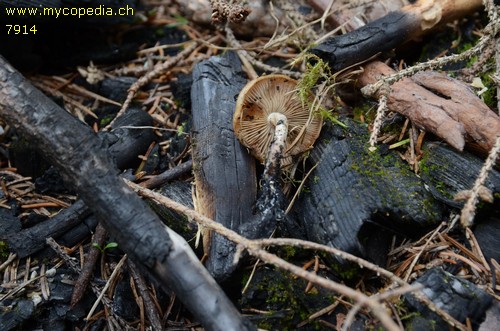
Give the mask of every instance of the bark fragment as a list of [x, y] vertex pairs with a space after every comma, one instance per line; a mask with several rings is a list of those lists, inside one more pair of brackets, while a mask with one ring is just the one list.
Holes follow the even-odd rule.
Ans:
[[[496, 136], [500, 131], [500, 118], [483, 103], [465, 84], [437, 72], [426, 71], [417, 74], [410, 78], [404, 78], [392, 85], [388, 100], [388, 109], [406, 116], [421, 128], [436, 135], [458, 150], [463, 150], [466, 143], [471, 148], [485, 154], [493, 147]], [[358, 77], [358, 85], [363, 86], [374, 83], [381, 78], [395, 73], [395, 71], [380, 61], [375, 61], [365, 65], [363, 73]]]

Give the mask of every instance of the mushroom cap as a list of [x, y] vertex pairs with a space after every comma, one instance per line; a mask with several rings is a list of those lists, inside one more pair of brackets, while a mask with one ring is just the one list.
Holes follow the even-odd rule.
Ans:
[[314, 114], [309, 108], [307, 104], [303, 105], [297, 93], [297, 81], [284, 75], [273, 74], [264, 76], [251, 81], [241, 90], [236, 103], [236, 108], [233, 118], [233, 126], [235, 134], [241, 143], [249, 149], [254, 157], [264, 164], [267, 157], [267, 153], [274, 136], [274, 126], [268, 119], [269, 115], [276, 112], [285, 115], [287, 119], [288, 131], [285, 150], [282, 156], [282, 166], [286, 167], [292, 163], [292, 156], [300, 154], [311, 149], [320, 132], [323, 120], [319, 114]]

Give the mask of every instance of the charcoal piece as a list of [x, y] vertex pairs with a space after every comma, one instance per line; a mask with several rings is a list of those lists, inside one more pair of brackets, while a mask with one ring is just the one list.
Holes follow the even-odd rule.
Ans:
[[[336, 72], [352, 65], [366, 60], [379, 53], [388, 51], [408, 40], [412, 31], [412, 27], [417, 28], [418, 24], [406, 13], [399, 11], [395, 11], [358, 29], [346, 34], [330, 38], [324, 42], [312, 48], [311, 52], [326, 61], [335, 73]], [[400, 29], [403, 25], [405, 29]]]
[[86, 238], [95, 231], [98, 221], [95, 216], [91, 215], [83, 220], [83, 221], [66, 232], [62, 236], [58, 238], [58, 244], [68, 247], [72, 247]]
[[488, 262], [492, 259], [500, 262], [500, 214], [500, 206], [497, 200], [496, 206], [497, 216], [481, 217], [481, 212], [476, 218], [475, 226], [473, 228], [473, 232], [478, 242], [479, 246], [485, 257]]
[[[115, 160], [116, 164], [119, 169], [132, 168], [140, 162], [138, 156], [144, 154], [155, 138], [153, 131], [150, 127], [153, 125], [153, 120], [148, 113], [138, 108], [130, 108], [125, 114], [117, 119], [113, 126], [112, 130], [103, 134], [109, 144], [109, 151]], [[137, 129], [131, 127], [139, 127]]]
[[97, 91], [100, 95], [109, 99], [119, 102], [123, 102], [126, 98], [128, 94], [128, 90], [131, 86], [133, 84], [138, 80], [134, 77], [113, 77], [111, 78], [106, 78], [101, 82], [99, 87]]
[[[423, 284], [425, 288], [422, 291], [436, 306], [445, 311], [460, 322], [464, 324], [468, 317], [476, 328], [483, 319], [487, 310], [491, 305], [492, 301], [492, 297], [474, 284], [466, 280], [459, 278], [448, 273], [439, 268], [434, 268], [427, 272], [422, 276], [416, 280], [416, 283]], [[447, 323], [408, 293], [404, 297], [410, 306], [433, 325], [435, 330], [447, 330]], [[415, 330], [430, 330], [424, 326], [422, 328], [408, 327], [408, 329]], [[418, 321], [418, 325], [423, 325], [422, 321]]]
[[[484, 160], [465, 151], [460, 153], [453, 150], [445, 145], [437, 143], [429, 143], [424, 146], [424, 155], [420, 163], [421, 177], [428, 186], [432, 194], [438, 199], [453, 207], [460, 208], [463, 206], [463, 202], [458, 202], [453, 200], [454, 196], [459, 192], [463, 190], [470, 190], [473, 186], [476, 179], [479, 174], [481, 169], [484, 164]], [[492, 168], [484, 185], [494, 193], [500, 193], [500, 172]]]
[[[236, 230], [252, 216], [252, 208], [255, 201], [257, 190], [255, 168], [255, 162], [243, 146], [241, 146], [234, 134], [232, 122], [236, 99], [238, 94], [245, 84], [246, 80], [243, 75], [240, 62], [236, 53], [231, 52], [222, 57], [213, 57], [195, 66], [193, 72], [193, 84], [191, 93], [193, 124], [193, 168], [195, 177], [198, 211], [231, 229]], [[235, 268], [233, 261], [235, 244], [218, 234], [212, 233], [208, 253], [207, 268], [216, 279], [221, 281], [227, 278]]]
[[11, 209], [1, 208], [0, 209], [0, 238], [1, 238], [8, 235], [12, 233], [15, 233], [21, 230], [21, 224], [20, 220], [16, 217]]
[[11, 330], [22, 329], [22, 324], [27, 320], [32, 317], [35, 309], [34, 303], [29, 300], [20, 300], [15, 302], [8, 308], [0, 305], [0, 330]]
[[111, 132], [105, 132], [101, 133], [101, 137], [109, 144], [109, 151], [115, 160], [119, 169], [132, 168], [140, 163], [139, 155], [143, 155], [154, 140], [155, 136], [151, 128], [153, 121], [150, 115], [146, 112], [136, 107], [132, 107], [122, 116], [118, 118], [114, 124]]
[[129, 281], [129, 276], [123, 278], [123, 280], [119, 282], [115, 289], [113, 297], [112, 305], [114, 313], [121, 317], [125, 320], [132, 321], [136, 319], [139, 313], [139, 309], [134, 297]]
[[[293, 215], [309, 240], [335, 247], [357, 255], [367, 256], [366, 252], [377, 249], [365, 245], [372, 242], [379, 246], [381, 241], [387, 245], [391, 236], [377, 231], [377, 226], [367, 231], [364, 227], [377, 225], [394, 233], [405, 235], [417, 235], [424, 232], [426, 227], [440, 223], [442, 213], [441, 206], [424, 187], [421, 181], [400, 158], [395, 152], [389, 151], [384, 156], [378, 151], [368, 152], [368, 134], [365, 127], [352, 121], [344, 120], [349, 129], [325, 126], [319, 139], [310, 156], [311, 163], [317, 165], [305, 183], [306, 192], [302, 193], [294, 208]], [[381, 240], [377, 240], [376, 236], [381, 236]], [[290, 227], [297, 226], [292, 223]], [[385, 255], [380, 256], [385, 260]]]
[[[197, 230], [197, 226], [190, 222], [188, 222], [184, 215], [181, 215], [162, 205], [151, 201], [149, 203], [153, 209], [166, 225], [187, 239], [192, 238], [196, 235]], [[174, 181], [162, 186], [158, 190], [159, 193], [169, 198], [190, 208], [193, 208], [192, 195], [192, 186], [190, 182], [186, 181]]]
[[46, 238], [51, 237], [57, 238], [71, 229], [78, 224], [91, 213], [80, 199], [68, 208], [62, 211], [52, 219], [21, 231], [7, 236], [2, 236], [1, 239], [7, 241], [11, 251], [16, 253], [21, 258], [28, 256], [39, 250], [41, 250], [45, 245]]

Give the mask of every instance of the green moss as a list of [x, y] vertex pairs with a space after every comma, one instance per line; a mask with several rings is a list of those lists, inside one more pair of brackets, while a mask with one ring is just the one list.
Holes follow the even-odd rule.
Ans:
[[320, 58], [308, 52], [301, 60], [305, 61], [306, 65], [306, 70], [304, 74], [297, 84], [299, 92], [298, 92], [301, 100], [304, 105], [310, 102], [311, 91], [316, 85], [320, 78], [328, 78], [331, 74], [329, 66]]
[[429, 181], [433, 188], [439, 192], [440, 194], [449, 199], [453, 199], [453, 194], [451, 194], [448, 186], [444, 182], [437, 180], [433, 173], [438, 171], [441, 172], [446, 172], [449, 166], [445, 165], [439, 165], [435, 164], [429, 156], [430, 154], [424, 150], [421, 159], [419, 163], [419, 167], [421, 175], [427, 177]]
[[348, 263], [344, 264], [337, 263], [333, 263], [328, 265], [333, 269], [335, 275], [341, 279], [347, 281], [352, 281], [358, 279], [360, 275], [361, 275], [359, 266], [352, 264]]
[[297, 255], [297, 248], [293, 246], [282, 246], [279, 248], [279, 252], [278, 255], [285, 260], [287, 260], [287, 261], [291, 259]]
[[0, 241], [0, 259], [4, 259], [8, 258], [10, 252], [9, 251], [7, 242], [3, 241]]
[[[318, 289], [305, 293], [304, 290], [307, 285], [306, 281], [295, 276], [280, 270], [270, 269], [258, 269], [253, 278], [247, 291], [242, 299], [242, 307], [250, 307], [268, 312], [268, 314], [259, 316], [260, 320], [256, 320], [255, 322], [259, 328], [269, 330], [297, 330], [297, 324], [307, 319], [310, 315], [333, 301], [331, 292]], [[322, 326], [316, 321], [311, 321], [308, 325], [308, 330], [322, 330]]]
[[[423, 189], [419, 191], [420, 181], [415, 177], [407, 164], [402, 161], [392, 153], [383, 154], [377, 151], [371, 152], [368, 150], [369, 146], [366, 142], [369, 138], [362, 136], [358, 143], [361, 144], [362, 152], [357, 151], [353, 151], [349, 158], [351, 160], [350, 169], [359, 173], [362, 182], [357, 185], [370, 185], [374, 190], [378, 190], [376, 194], [383, 206], [399, 206], [406, 205], [410, 200], [420, 205], [424, 214], [428, 220], [432, 220], [437, 219], [439, 211], [436, 207], [435, 203], [431, 196], [426, 194]], [[395, 180], [395, 176], [404, 181], [409, 187], [415, 187], [415, 191], [404, 189], [395, 188], [388, 190], [384, 183], [389, 184]], [[361, 201], [366, 197], [359, 197]]]
[[[493, 108], [497, 107], [497, 91], [496, 86], [494, 82], [491, 77], [491, 75], [495, 73], [491, 70], [482, 74], [480, 77], [483, 84], [487, 89], [482, 95], [481, 93], [481, 97], [484, 102], [488, 107]], [[489, 61], [493, 61], [493, 59]]]

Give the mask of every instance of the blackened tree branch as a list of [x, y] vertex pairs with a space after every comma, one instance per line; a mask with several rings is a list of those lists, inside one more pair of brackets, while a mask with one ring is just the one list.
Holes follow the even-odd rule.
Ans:
[[207, 330], [250, 330], [255, 328], [245, 321], [217, 284], [201, 264], [184, 239], [162, 224], [156, 214], [118, 177], [118, 171], [109, 155], [103, 147], [103, 143], [90, 128], [69, 114], [35, 88], [1, 56], [0, 59], [0, 116], [11, 125], [15, 127], [59, 169], [67, 185], [76, 191], [88, 207], [98, 218], [124, 251], [138, 264], [148, 269], [153, 276], [164, 286], [172, 289]]

